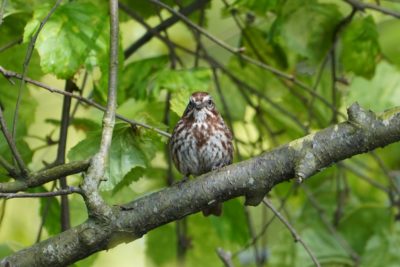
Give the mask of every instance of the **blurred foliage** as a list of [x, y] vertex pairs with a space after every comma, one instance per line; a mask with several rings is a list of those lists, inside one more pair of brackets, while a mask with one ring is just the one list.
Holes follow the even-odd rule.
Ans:
[[[357, 100], [363, 107], [379, 112], [400, 105], [400, 20], [373, 11], [357, 12], [347, 24], [342, 22], [353, 10], [345, 1], [315, 0], [296, 1], [256, 0], [237, 0], [233, 1], [213, 1], [204, 8], [204, 17], [197, 10], [188, 17], [212, 34], [221, 30], [225, 33], [215, 36], [233, 47], [240, 47], [243, 54], [294, 77], [303, 83], [310, 91], [247, 61], [238, 54], [232, 54], [186, 30], [181, 22], [160, 34], [193, 52], [189, 54], [175, 47], [173, 56], [165, 45], [146, 44], [137, 51], [133, 60], [124, 58], [124, 47], [119, 46], [118, 114], [170, 132], [187, 105], [189, 95], [195, 91], [207, 91], [213, 95], [219, 110], [235, 131], [236, 161], [243, 160], [332, 124], [333, 87], [336, 94], [336, 107], [341, 111]], [[306, 181], [307, 191], [288, 183], [279, 185], [269, 194], [276, 207], [286, 203], [282, 211], [323, 266], [361, 266], [399, 266], [400, 227], [398, 221], [400, 197], [394, 186], [400, 187], [399, 143], [386, 148], [377, 150], [374, 155], [361, 155], [325, 170]], [[72, 79], [80, 86], [87, 75], [85, 86], [76, 93], [105, 105], [107, 100], [109, 29], [108, 4], [92, 0], [63, 1], [39, 33], [27, 73], [29, 77], [59, 88], [53, 78]], [[101, 184], [102, 196], [111, 204], [120, 204], [167, 186], [168, 168], [166, 153], [168, 140], [153, 131], [118, 121], [115, 127], [107, 168], [107, 181]], [[221, 218], [205, 218], [198, 213], [185, 219], [187, 249], [186, 266], [223, 266], [214, 250], [218, 247], [234, 252], [234, 266], [255, 266], [254, 246], [247, 246], [252, 239], [252, 230], [257, 235], [273, 215], [262, 206], [245, 211], [241, 197], [224, 203], [224, 212]], [[24, 160], [35, 171], [54, 161], [54, 154], [42, 151], [58, 139], [61, 110], [47, 110], [47, 117], [36, 116], [38, 109], [46, 106], [47, 97], [34, 97], [38, 89], [26, 84], [22, 90], [16, 142]], [[3, 22], [0, 26], [0, 67], [22, 73], [28, 44], [55, 1], [27, 1], [7, 0], [4, 11]], [[312, 266], [311, 257], [276, 218], [256, 243], [258, 251], [266, 258], [267, 266]], [[70, 123], [76, 136], [69, 134], [68, 160], [81, 160], [91, 156], [98, 150], [101, 133], [101, 114], [85, 104], [80, 104]], [[177, 259], [177, 224], [171, 223], [150, 232], [145, 236], [146, 266], [175, 266]], [[41, 199], [37, 215], [43, 218], [44, 238], [60, 232], [59, 215], [59, 198]], [[20, 81], [12, 79], [15, 84], [0, 76], [0, 102], [7, 124], [11, 130]], [[171, 17], [169, 13], [145, 0], [122, 0], [124, 4], [139, 14], [153, 27]], [[121, 40], [139, 39], [145, 31], [121, 10]], [[70, 196], [72, 226], [81, 223], [88, 218], [80, 197]], [[22, 247], [16, 236], [14, 240], [0, 240], [0, 258]], [[0, 138], [0, 155], [12, 164], [12, 157], [4, 138]], [[100, 266], [97, 254], [73, 265], [78, 266]], [[178, 9], [193, 4], [192, 0], [176, 1], [162, 1]], [[0, 182], [11, 181], [6, 170], [0, 167]], [[335, 52], [336, 80], [332, 76], [332, 48]], [[379, 2], [399, 12], [400, 3]], [[40, 132], [32, 132], [37, 123], [46, 123]], [[77, 186], [82, 178], [77, 176], [68, 183]], [[31, 191], [42, 192], [52, 190], [49, 185]], [[3, 50], [6, 45], [19, 40], [23, 42]], [[201, 39], [199, 58], [194, 46]], [[174, 169], [172, 174], [177, 180], [182, 176]], [[206, 58], [214, 56], [218, 64]], [[221, 29], [222, 25], [230, 25], [228, 29]], [[41, 226], [34, 225], [35, 232]], [[1, 223], [11, 223], [5, 219]]]

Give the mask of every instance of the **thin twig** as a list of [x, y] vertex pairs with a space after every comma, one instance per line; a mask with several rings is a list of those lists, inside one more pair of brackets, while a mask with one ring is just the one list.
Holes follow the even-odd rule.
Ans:
[[[41, 213], [41, 221], [36, 237], [36, 243], [40, 242], [41, 237], [43, 229], [47, 219], [48, 213], [49, 215], [50, 203], [51, 205], [50, 199], [46, 198], [44, 199], [45, 205], [42, 210]], [[56, 181], [53, 181], [51, 188], [49, 191], [49, 192], [53, 192], [55, 190], [56, 186]], [[40, 204], [43, 205], [43, 202]]]
[[51, 197], [67, 195], [75, 193], [82, 194], [83, 194], [82, 190], [80, 188], [72, 187], [67, 187], [69, 188], [59, 190], [57, 191], [50, 192], [30, 193], [0, 193], [0, 198], [10, 199], [15, 198], [34, 198]]
[[[141, 47], [148, 42], [149, 42], [156, 32], [158, 33], [170, 27], [179, 21], [179, 17], [175, 15], [174, 15], [169, 18], [165, 20], [161, 23], [155, 27], [154, 27], [152, 31], [146, 31], [146, 33], [134, 43], [130, 46], [124, 51], [125, 58], [128, 58], [130, 56]], [[187, 16], [206, 5], [209, 1], [210, 0], [198, 0], [183, 8], [182, 9], [178, 12]], [[120, 7], [124, 7], [122, 3], [120, 3]]]
[[389, 170], [383, 161], [375, 151], [371, 151], [369, 154], [371, 155], [383, 172], [388, 179], [393, 188], [397, 194], [400, 194], [400, 190], [396, 181], [392, 175], [391, 175]]
[[7, 0], [2, 0], [2, 2], [0, 8], [0, 26], [1, 26], [3, 22], [3, 18], [5, 11], [5, 7], [7, 3]]
[[313, 195], [311, 191], [305, 184], [300, 184], [301, 188], [303, 189], [307, 196], [310, 201], [311, 205], [315, 208], [321, 220], [334, 237], [338, 242], [342, 248], [344, 248], [349, 255], [353, 260], [355, 266], [358, 266], [360, 257], [357, 253], [350, 245], [347, 241], [347, 240], [342, 237], [326, 217], [325, 212], [319, 204]]
[[[259, 239], [263, 236], [265, 235], [266, 231], [276, 217], [275, 213], [272, 218], [265, 224], [263, 226], [260, 232], [253, 238], [244, 246], [239, 250], [234, 253], [233, 253], [232, 257], [236, 257], [237, 256], [241, 253], [246, 250], [255, 243]], [[287, 202], [287, 201], [294, 190], [294, 189], [298, 187], [298, 185], [297, 184], [293, 184], [293, 185], [287, 193], [286, 195], [281, 202], [280, 207], [279, 205], [278, 211], [281, 211], [284, 207]]]
[[12, 137], [7, 127], [6, 122], [4, 118], [2, 109], [0, 106], [0, 127], [13, 155], [13, 156], [17, 163], [20, 170], [24, 177], [28, 172], [28, 171], [24, 162], [17, 148], [13, 138]]
[[309, 255], [315, 265], [315, 266], [320, 267], [320, 264], [314, 254], [301, 238], [293, 227], [279, 212], [279, 211], [275, 209], [270, 201], [266, 198], [265, 199], [264, 197], [263, 202], [280, 220], [288, 229], [291, 233], [293, 237], [295, 242], [297, 242], [301, 243], [304, 248]]
[[19, 108], [22, 97], [22, 89], [24, 88], [25, 84], [25, 78], [28, 72], [28, 69], [29, 65], [33, 52], [37, 38], [40, 32], [50, 17], [55, 11], [57, 7], [58, 7], [62, 0], [57, 0], [57, 1], [46, 16], [45, 17], [40, 23], [38, 28], [35, 33], [31, 36], [28, 46], [23, 65], [22, 76], [22, 77], [18, 90], [18, 94], [16, 103], [14, 113], [12, 124], [12, 136], [15, 141], [16, 135], [16, 124], [17, 126]]
[[11, 175], [16, 175], [16, 173], [14, 167], [9, 163], [8, 162], [1, 154], [0, 156], [0, 164], [3, 168], [7, 170], [7, 172]]
[[112, 214], [112, 210], [110, 206], [106, 204], [98, 190], [99, 185], [104, 179], [108, 157], [108, 155], [111, 145], [113, 132], [115, 121], [118, 79], [118, 67], [119, 63], [118, 56], [119, 32], [118, 0], [109, 0], [110, 24], [110, 39], [108, 85], [107, 107], [106, 108], [103, 119], [103, 126], [99, 150], [93, 157], [85, 178], [81, 187], [85, 194], [85, 202], [89, 212], [89, 216], [100, 218], [108, 218]]
[[15, 45], [20, 44], [22, 41], [23, 40], [21, 36], [20, 38], [14, 40], [9, 42], [10, 43], [5, 44], [4, 46], [0, 47], [0, 53], [14, 46]]
[[[286, 73], [274, 68], [269, 65], [254, 59], [242, 53], [243, 52], [241, 48], [237, 49], [228, 45], [226, 43], [215, 37], [194, 23], [184, 15], [164, 3], [157, 0], [149, 0], [149, 1], [162, 7], [166, 9], [173, 14], [177, 16], [185, 23], [205, 36], [210, 40], [226, 50], [238, 56], [242, 59], [252, 64], [268, 71], [280, 77], [288, 80], [292, 82], [310, 94], [315, 96], [317, 98], [323, 103], [334, 110], [336, 110], [336, 107], [333, 107], [331, 103], [317, 93], [304, 83], [298, 80], [292, 75]], [[346, 117], [342, 112], [337, 111], [342, 117]]]
[[363, 2], [356, 0], [343, 0], [346, 2], [351, 5], [355, 8], [361, 11], [364, 11], [365, 9], [369, 9], [380, 12], [384, 14], [392, 16], [396, 18], [400, 18], [400, 13], [384, 7], [372, 4]]
[[55, 180], [61, 177], [79, 173], [86, 170], [89, 165], [89, 160], [85, 160], [83, 161], [78, 161], [72, 162], [38, 171], [39, 172], [31, 173], [26, 179], [10, 182], [6, 182], [0, 183], [0, 192], [5, 193], [15, 193], [29, 188], [33, 188]]
[[[81, 96], [58, 89], [55, 88], [38, 81], [25, 77], [26, 82], [47, 90], [50, 92], [59, 94], [69, 96], [80, 101], [96, 108], [102, 111], [106, 111], [106, 107], [99, 104], [94, 101]], [[151, 130], [169, 138], [171, 135], [164, 131], [154, 127], [141, 122], [135, 121], [118, 114], [116, 114], [116, 118], [124, 121], [132, 125], [140, 126], [147, 129]], [[9, 79], [13, 77], [18, 79], [22, 78], [21, 74], [11, 71], [7, 70], [0, 66], [0, 73], [2, 73], [5, 78]]]
[[234, 265], [232, 261], [232, 253], [228, 251], [228, 252], [224, 250], [221, 248], [217, 248], [216, 250], [217, 254], [223, 263], [225, 267], [234, 267]]
[[342, 162], [341, 165], [346, 169], [350, 171], [359, 177], [363, 180], [367, 182], [376, 188], [379, 189], [388, 194], [389, 193], [389, 189], [385, 187], [385, 186], [374, 180], [369, 177], [358, 170], [352, 166], [348, 164]]

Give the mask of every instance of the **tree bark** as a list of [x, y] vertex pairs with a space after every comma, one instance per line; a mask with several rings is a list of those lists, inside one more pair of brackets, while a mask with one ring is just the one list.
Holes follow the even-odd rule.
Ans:
[[357, 104], [353, 104], [348, 110], [349, 119], [345, 122], [337, 124], [313, 134], [308, 135], [255, 157], [203, 175], [187, 182], [163, 189], [159, 191], [140, 198], [120, 207], [113, 207], [110, 216], [91, 218], [82, 224], [32, 246], [17, 252], [5, 258], [0, 262], [0, 266], [64, 266], [86, 257], [98, 251], [108, 249], [123, 242], [129, 242], [139, 238], [151, 230], [165, 224], [201, 210], [208, 205], [216, 201], [221, 202], [240, 196], [245, 196], [247, 205], [258, 205], [266, 193], [276, 185], [295, 177], [299, 180], [303, 180], [308, 177], [338, 161], [396, 142], [400, 140], [400, 107], [385, 112], [378, 117], [372, 112], [361, 109]]

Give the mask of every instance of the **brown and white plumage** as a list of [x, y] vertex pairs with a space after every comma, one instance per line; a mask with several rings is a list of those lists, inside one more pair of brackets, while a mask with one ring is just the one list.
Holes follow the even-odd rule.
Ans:
[[[202, 92], [194, 92], [191, 96], [187, 107], [174, 129], [172, 135], [170, 142], [170, 149], [173, 161], [178, 170], [187, 178], [190, 175], [200, 175], [227, 165], [232, 164], [233, 154], [232, 135], [221, 116], [216, 109], [212, 98], [208, 93]], [[211, 214], [219, 215], [220, 210], [210, 210]], [[220, 204], [217, 208], [221, 209]]]

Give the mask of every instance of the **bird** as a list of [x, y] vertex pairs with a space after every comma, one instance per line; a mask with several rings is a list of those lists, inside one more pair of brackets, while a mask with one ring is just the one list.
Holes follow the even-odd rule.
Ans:
[[[182, 181], [186, 181], [190, 175], [198, 176], [205, 173], [221, 168], [232, 163], [234, 150], [232, 142], [232, 133], [217, 110], [212, 96], [206, 92], [194, 92], [190, 97], [186, 108], [182, 116], [176, 125], [172, 133], [169, 144], [170, 153], [174, 164], [180, 173], [184, 176]], [[215, 202], [202, 210], [204, 216], [214, 215], [219, 217], [222, 213], [222, 203]]]

